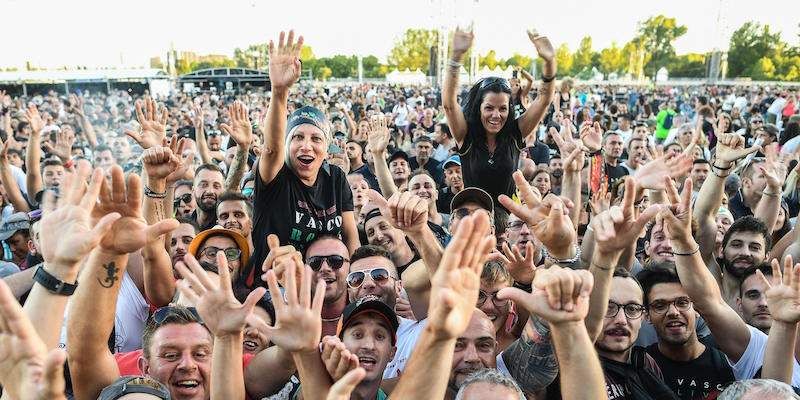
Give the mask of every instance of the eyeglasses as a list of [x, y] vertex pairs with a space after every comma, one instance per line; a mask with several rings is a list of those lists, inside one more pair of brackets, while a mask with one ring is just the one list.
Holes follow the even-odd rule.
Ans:
[[509, 301], [508, 299], [502, 300], [497, 297], [498, 292], [490, 294], [482, 290], [479, 290], [479, 294], [477, 302], [477, 306], [479, 307], [483, 305], [489, 297], [491, 297], [493, 305], [498, 308], [501, 308], [507, 306]]
[[501, 85], [505, 89], [511, 90], [510, 84], [507, 79], [499, 77], [487, 77], [481, 82], [480, 89], [484, 89], [497, 84]]
[[230, 261], [238, 260], [241, 255], [241, 250], [237, 248], [230, 248], [222, 249], [210, 246], [203, 249], [201, 253], [209, 256], [210, 257], [215, 258], [219, 251], [224, 251], [225, 257]]
[[187, 204], [190, 204], [192, 199], [192, 194], [190, 193], [186, 193], [176, 198], [175, 199], [175, 203], [180, 206], [180, 202]]
[[751, 124], [763, 124], [763, 121], [761, 120], [751, 120]]
[[632, 320], [639, 319], [642, 315], [645, 309], [644, 305], [633, 303], [624, 304], [620, 304], [610, 301], [609, 302], [605, 318], [613, 318], [617, 316], [620, 310], [620, 309], [624, 309], [624, 313], [627, 319]]
[[[168, 306], [164, 306], [156, 310], [152, 315], [154, 322], [159, 325], [163, 324], [167, 317], [176, 313], [184, 309], [183, 307]], [[186, 310], [189, 311], [198, 323], [205, 324], [195, 307], [185, 307]]]
[[670, 305], [674, 305], [678, 311], [685, 311], [689, 310], [692, 305], [691, 300], [687, 297], [683, 297], [668, 301], [664, 301], [660, 300], [652, 303], [648, 306], [648, 310], [654, 313], [659, 314], [664, 314], [669, 310]]
[[311, 267], [313, 271], [318, 271], [322, 266], [323, 261], [327, 262], [327, 263], [332, 269], [337, 270], [343, 267], [345, 261], [349, 262], [349, 259], [342, 256], [336, 255], [328, 255], [326, 256], [315, 256], [307, 257], [306, 263]]
[[487, 210], [480, 208], [471, 209], [465, 208], [459, 208], [454, 210], [453, 209], [453, 213], [454, 217], [460, 219], [468, 216], [475, 212], [475, 211], [480, 210], [486, 211], [490, 216], [491, 218], [491, 213]]
[[245, 188], [243, 189], [242, 190], [242, 194], [247, 197], [252, 197], [254, 190], [254, 188]]
[[361, 286], [365, 280], [367, 273], [369, 273], [370, 278], [377, 284], [385, 283], [389, 278], [398, 279], [393, 277], [392, 277], [387, 269], [382, 267], [380, 268], [375, 268], [366, 270], [351, 272], [347, 277], [347, 283], [350, 288], [357, 288]]
[[509, 222], [507, 228], [510, 230], [514, 231], [518, 231], [522, 229], [522, 227], [526, 225], [525, 221], [519, 220], [515, 221]]

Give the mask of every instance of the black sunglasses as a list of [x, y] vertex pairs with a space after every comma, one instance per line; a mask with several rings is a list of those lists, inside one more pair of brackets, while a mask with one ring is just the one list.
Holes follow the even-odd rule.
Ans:
[[328, 255], [326, 256], [312, 256], [307, 258], [306, 263], [311, 267], [313, 271], [318, 271], [322, 266], [323, 261], [326, 261], [327, 263], [332, 269], [337, 270], [343, 267], [345, 261], [349, 262], [349, 259], [342, 256], [336, 255]]
[[[177, 310], [181, 310], [182, 308], [171, 306], [165, 306], [156, 310], [152, 315], [153, 320], [159, 325], [164, 324], [165, 319], [172, 314], [175, 314]], [[197, 311], [196, 307], [186, 307], [185, 309], [189, 311], [198, 323], [204, 324], [204, 322]]]
[[361, 286], [366, 278], [366, 274], [369, 273], [371, 279], [377, 284], [381, 284], [385, 282], [390, 278], [394, 278], [389, 273], [389, 271], [385, 268], [380, 267], [366, 270], [351, 272], [347, 277], [347, 283], [350, 288], [357, 288]]
[[192, 194], [190, 193], [186, 193], [182, 195], [177, 197], [176, 197], [174, 201], [176, 205], [176, 206], [181, 204], [179, 203], [182, 202], [189, 205], [192, 199]]
[[497, 84], [501, 85], [505, 89], [511, 90], [510, 84], [507, 79], [499, 77], [488, 77], [481, 82], [480, 89], [484, 89]]

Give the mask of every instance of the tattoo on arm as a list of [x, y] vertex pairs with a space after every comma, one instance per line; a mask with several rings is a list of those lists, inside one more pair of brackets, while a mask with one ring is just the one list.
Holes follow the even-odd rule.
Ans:
[[558, 372], [558, 365], [551, 339], [549, 325], [535, 315], [531, 315], [528, 324], [521, 337], [510, 345], [501, 355], [513, 378], [519, 383], [523, 390], [533, 392], [544, 388], [553, 382]]
[[106, 271], [106, 277], [102, 281], [99, 277], [97, 279], [100, 285], [105, 288], [111, 288], [114, 284], [119, 278], [117, 274], [119, 271], [119, 267], [118, 269], [113, 261], [107, 264], [103, 264], [103, 267]]
[[248, 155], [248, 151], [241, 151], [237, 150], [232, 161], [226, 183], [225, 185], [227, 190], [234, 191], [239, 191], [239, 184], [241, 181], [245, 171], [245, 159]]

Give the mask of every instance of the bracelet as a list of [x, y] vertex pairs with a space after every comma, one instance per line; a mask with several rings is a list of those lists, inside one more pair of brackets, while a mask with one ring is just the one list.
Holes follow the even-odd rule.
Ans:
[[515, 281], [513, 284], [513, 287], [517, 288], [524, 291], [528, 293], [531, 293], [532, 291], [532, 284], [524, 284]]
[[610, 266], [606, 267], [598, 264], [594, 262], [590, 262], [590, 266], [594, 266], [601, 270], [606, 271], [611, 271], [615, 270], [615, 268], [614, 266]]
[[781, 193], [771, 193], [766, 191], [762, 191], [762, 194], [771, 197], [780, 197], [781, 195]]
[[711, 163], [712, 167], [717, 169], [724, 170], [730, 170], [732, 168], [730, 164], [729, 165], [727, 168], [720, 167], [715, 164], [717, 163]]
[[698, 252], [699, 252], [699, 244], [696, 244], [696, 247], [691, 251], [687, 253], [681, 253], [675, 252], [673, 249], [673, 255], [678, 256], [689, 256], [693, 255]]
[[448, 59], [447, 65], [448, 67], [458, 69], [462, 67], [462, 64], [458, 62], [451, 59]]
[[67, 169], [73, 167], [73, 160], [69, 160], [69, 161], [62, 164], [63, 167]]
[[167, 194], [166, 191], [161, 193], [155, 192], [145, 185], [144, 186], [144, 192], [145, 196], [156, 199], [162, 199], [166, 198]]
[[715, 170], [712, 169], [712, 173], [716, 176], [721, 179], [726, 179], [730, 174], [730, 173], [723, 175], [718, 174]]
[[543, 83], [547, 83], [552, 82], [555, 78], [555, 74], [549, 77], [545, 77], [547, 76], [542, 75], [541, 80], [542, 78]]
[[575, 256], [569, 259], [565, 259], [561, 260], [555, 258], [550, 255], [549, 252], [545, 253], [545, 258], [549, 261], [554, 264], [571, 264], [576, 262], [580, 259], [581, 255], [581, 248], [576, 244], [574, 244]]

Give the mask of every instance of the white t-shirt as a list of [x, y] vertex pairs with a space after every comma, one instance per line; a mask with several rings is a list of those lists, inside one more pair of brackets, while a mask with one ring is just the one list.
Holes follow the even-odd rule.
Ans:
[[[733, 364], [729, 358], [728, 361], [732, 369], [737, 380], [752, 379], [758, 370], [762, 367], [767, 345], [768, 336], [759, 330], [749, 325], [747, 326], [750, 332], [750, 340], [746, 349], [737, 363]], [[800, 386], [800, 366], [797, 361], [793, 358], [793, 370], [791, 382], [792, 386], [796, 387]]]
[[418, 340], [424, 329], [428, 318], [418, 321], [411, 320], [400, 317], [400, 324], [397, 333], [396, 352], [394, 357], [387, 365], [384, 371], [383, 379], [388, 379], [400, 376], [414, 349]]

